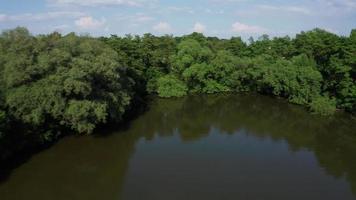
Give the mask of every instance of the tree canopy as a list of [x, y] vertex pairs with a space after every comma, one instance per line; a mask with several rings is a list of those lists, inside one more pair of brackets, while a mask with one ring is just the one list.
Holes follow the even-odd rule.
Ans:
[[[267, 95], [282, 97], [295, 104], [303, 105], [316, 114], [331, 115], [338, 109], [356, 114], [356, 30], [352, 30], [350, 36], [339, 36], [321, 29], [298, 33], [294, 39], [287, 36], [271, 38], [267, 35], [245, 42], [239, 37], [228, 39], [221, 39], [214, 37], [206, 37], [202, 34], [196, 33], [180, 37], [146, 35], [140, 36], [127, 35], [123, 37], [115, 36], [95, 38], [88, 36], [79, 36], [73, 33], [62, 35], [56, 32], [46, 35], [32, 36], [26, 28], [20, 28], [4, 31], [0, 36], [0, 144], [13, 144], [9, 140], [23, 141], [28, 140], [32, 143], [43, 143], [54, 140], [66, 130], [81, 134], [91, 134], [98, 125], [110, 122], [120, 122], [127, 111], [136, 100], [150, 94], [156, 94], [164, 98], [184, 96], [190, 94], [233, 92], [256, 92]], [[15, 123], [21, 131], [11, 131]], [[0, 152], [7, 145], [1, 145]]]

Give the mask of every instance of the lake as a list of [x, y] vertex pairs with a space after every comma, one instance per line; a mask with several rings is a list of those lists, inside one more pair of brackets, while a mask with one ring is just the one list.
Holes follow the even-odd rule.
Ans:
[[356, 199], [356, 121], [346, 114], [340, 112], [332, 119], [309, 114], [304, 108], [273, 98], [257, 95], [208, 95], [206, 96], [193, 96], [180, 99], [153, 99], [145, 112], [125, 126], [100, 136], [66, 137], [50, 148], [34, 155], [24, 163], [16, 168], [0, 183], [0, 200], [173, 200], [217, 200], [234, 200], [239, 199], [250, 200], [343, 200]]

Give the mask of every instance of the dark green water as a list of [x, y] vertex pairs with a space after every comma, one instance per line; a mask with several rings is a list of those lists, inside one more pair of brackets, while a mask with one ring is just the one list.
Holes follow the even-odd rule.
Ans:
[[66, 137], [51, 148], [33, 156], [25, 163], [13, 170], [6, 180], [0, 182], [0, 200], [159, 200], [183, 200], [235, 199], [253, 200], [329, 200], [343, 200], [356, 199], [356, 123], [347, 116], [340, 113], [337, 119], [323, 118], [311, 115], [302, 108], [278, 100], [256, 95], [242, 96], [228, 95], [220, 96], [188, 97], [183, 99], [169, 100], [156, 100], [152, 102], [148, 111], [136, 119], [124, 130], [119, 130], [103, 137]]

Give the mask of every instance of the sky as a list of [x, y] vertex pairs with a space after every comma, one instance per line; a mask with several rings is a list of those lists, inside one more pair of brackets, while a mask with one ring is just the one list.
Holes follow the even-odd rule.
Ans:
[[182, 35], [194, 32], [201, 32], [208, 36], [216, 36], [222, 38], [228, 38], [234, 36], [239, 36], [246, 38], [250, 36], [257, 37], [263, 34], [268, 34], [272, 36], [283, 36], [288, 35], [293, 36], [301, 31], [306, 31], [318, 27], [340, 35], [349, 35], [351, 29], [356, 28], [356, 0], [224, 0], [0, 0], [0, 30], [2, 31], [20, 26], [26, 27], [34, 34], [43, 34], [55, 31], [63, 33], [75, 32], [79, 34], [89, 34], [93, 36], [107, 36], [114, 34], [121, 36], [127, 34], [138, 34], [151, 33], [157, 35], [171, 34], [176, 35]]

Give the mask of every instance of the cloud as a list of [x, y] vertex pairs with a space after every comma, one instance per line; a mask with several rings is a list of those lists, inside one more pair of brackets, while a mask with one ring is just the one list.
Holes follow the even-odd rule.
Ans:
[[52, 29], [56, 32], [60, 32], [61, 33], [65, 31], [65, 30], [69, 28], [69, 25], [65, 24], [61, 24], [61, 25], [52, 26], [54, 27]]
[[172, 32], [172, 28], [171, 25], [165, 22], [161, 22], [157, 24], [158, 25], [153, 26], [153, 30], [160, 33], [170, 33]]
[[58, 19], [69, 18], [77, 18], [85, 15], [84, 13], [80, 12], [60, 11], [53, 11], [55, 12], [37, 13], [27, 13], [23, 14], [11, 15], [0, 14], [0, 21], [41, 21]]
[[339, 31], [332, 28], [328, 28], [326, 27], [327, 28], [321, 27], [322, 28], [327, 31], [335, 34], [340, 34], [340, 32]]
[[0, 22], [5, 21], [7, 16], [4, 14], [0, 14]]
[[237, 22], [232, 25], [232, 30], [233, 32], [242, 33], [260, 33], [264, 33], [268, 32], [268, 30], [264, 28], [259, 26], [249, 25], [238, 22]]
[[220, 14], [220, 15], [225, 13], [225, 11], [223, 9], [219, 10], [214, 10], [207, 8], [203, 11], [206, 13], [211, 14]]
[[198, 22], [196, 23], [195, 24], [193, 30], [195, 32], [202, 33], [206, 31], [206, 26]]
[[104, 18], [100, 20], [97, 20], [93, 18], [90, 16], [85, 16], [87, 17], [82, 17], [75, 21], [75, 24], [78, 28], [83, 29], [94, 29], [99, 28], [104, 26], [106, 21]]
[[279, 6], [263, 5], [259, 5], [258, 8], [264, 10], [284, 12], [293, 12], [301, 14], [310, 15], [313, 13], [308, 9], [304, 7], [294, 6]]
[[66, 6], [70, 5], [85, 6], [117, 6], [121, 5], [132, 6], [142, 6], [145, 2], [149, 2], [146, 0], [47, 0], [49, 1], [51, 5], [58, 6]]
[[137, 14], [130, 15], [124, 14], [120, 14], [114, 17], [114, 20], [118, 21], [120, 23], [124, 23], [129, 25], [130, 26], [139, 26], [139, 24], [142, 24], [150, 22], [154, 20], [155, 20], [155, 18], [151, 16], [147, 15], [143, 13], [135, 13]]
[[354, 0], [319, 0], [319, 2], [328, 6], [339, 8], [354, 9], [356, 9], [356, 1]]
[[237, 3], [246, 2], [250, 0], [210, 0], [210, 2], [222, 4], [220, 3]]
[[146, 22], [154, 20], [154, 18], [149, 16], [143, 15], [138, 15], [137, 17], [133, 19], [134, 21], [139, 22]]
[[164, 9], [169, 12], [183, 12], [191, 14], [194, 14], [195, 12], [193, 8], [189, 7], [181, 7], [175, 6], [171, 6]]

